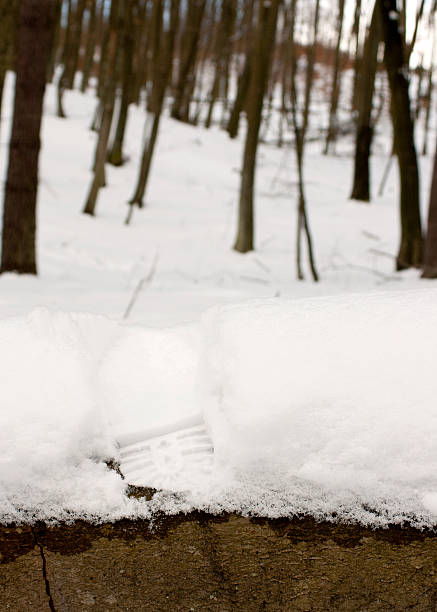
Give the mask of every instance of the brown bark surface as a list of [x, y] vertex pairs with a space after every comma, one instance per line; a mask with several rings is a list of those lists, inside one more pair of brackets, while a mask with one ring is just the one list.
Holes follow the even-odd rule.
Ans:
[[337, 139], [337, 112], [340, 94], [341, 74], [342, 70], [341, 61], [341, 44], [344, 16], [345, 0], [339, 0], [337, 31], [337, 43], [335, 53], [333, 77], [331, 92], [329, 119], [329, 123], [325, 142], [324, 155], [328, 154], [331, 144]]
[[425, 243], [424, 257], [423, 278], [437, 278], [437, 149], [436, 147], [431, 185], [429, 203], [428, 216], [427, 231]]
[[408, 610], [433, 612], [437, 604], [437, 538], [435, 534], [422, 532], [409, 528], [374, 530], [355, 525], [320, 523], [308, 518], [267, 520], [228, 515], [217, 517], [201, 513], [163, 517], [151, 524], [145, 521], [123, 521], [95, 526], [83, 522], [52, 527], [38, 525], [32, 530], [28, 527], [0, 527], [0, 609], [21, 611], [34, 609], [73, 612], [88, 610], [219, 611], [359, 611]]
[[234, 250], [245, 253], [254, 249], [254, 187], [257, 151], [262, 114], [263, 103], [269, 75], [270, 61], [275, 39], [279, 0], [274, 0], [268, 3], [260, 3], [258, 10], [258, 23], [249, 88], [248, 91], [247, 130], [242, 164], [239, 204], [237, 237], [234, 246]]
[[414, 128], [410, 108], [408, 80], [408, 69], [405, 60], [405, 50], [398, 24], [398, 15], [395, 0], [378, 0], [381, 13], [382, 28], [385, 45], [384, 59], [387, 71], [391, 94], [391, 110], [394, 133], [394, 144], [399, 166], [401, 192], [400, 196], [401, 240], [396, 262], [397, 271], [411, 267], [421, 267], [423, 260], [423, 244], [419, 203], [419, 180], [417, 158], [414, 140]]
[[134, 51], [133, 22], [134, 4], [133, 0], [124, 0], [121, 6], [123, 29], [121, 36], [121, 93], [120, 106], [115, 134], [108, 157], [108, 162], [115, 166], [120, 166], [124, 163], [123, 146], [128, 116], [129, 105], [132, 98], [131, 91], [133, 76], [133, 57]]
[[189, 0], [187, 10], [185, 29], [182, 40], [181, 49], [180, 65], [178, 73], [178, 77], [174, 93], [174, 99], [171, 112], [172, 118], [185, 122], [189, 121], [189, 110], [190, 94], [189, 90], [190, 80], [189, 75], [193, 70], [199, 43], [202, 23], [206, 5], [206, 0]]
[[52, 42], [57, 0], [22, 0], [19, 6], [18, 27], [16, 49], [17, 57], [13, 123], [9, 151], [9, 159], [4, 202], [1, 267], [0, 272], [14, 271], [21, 273], [36, 274], [36, 255], [35, 251], [36, 233], [36, 204], [38, 180], [38, 166], [40, 146], [40, 129], [47, 70]]
[[111, 6], [108, 45], [108, 54], [106, 66], [105, 80], [101, 97], [102, 113], [98, 139], [96, 149], [94, 167], [94, 174], [83, 213], [94, 216], [96, 208], [98, 195], [100, 189], [104, 184], [104, 169], [107, 156], [107, 150], [115, 103], [116, 77], [116, 72], [119, 30], [118, 26], [119, 20], [119, 0], [113, 0]]
[[133, 212], [133, 205], [137, 204], [142, 209], [146, 190], [159, 129], [161, 115], [163, 110], [165, 94], [172, 70], [174, 51], [174, 47], [179, 21], [179, 0], [171, 0], [169, 11], [169, 26], [166, 32], [161, 31], [163, 25], [164, 3], [157, 4], [159, 11], [155, 16], [156, 35], [161, 42], [161, 47], [156, 46], [152, 91], [148, 102], [149, 108], [145, 129], [145, 137], [138, 179], [134, 195], [130, 201], [130, 208], [125, 223], [129, 225]]
[[376, 4], [374, 8], [370, 28], [365, 41], [361, 67], [357, 74], [356, 101], [358, 113], [356, 131], [355, 154], [354, 175], [351, 199], [367, 202], [370, 200], [370, 179], [369, 160], [371, 152], [371, 145], [373, 136], [372, 111], [377, 62], [378, 47], [382, 37], [379, 6]]
[[11, 68], [13, 64], [14, 38], [15, 29], [14, 22], [16, 18], [17, 8], [17, 4], [16, 0], [0, 0], [0, 129], [1, 127], [2, 102], [4, 82], [6, 71]]
[[89, 5], [88, 18], [89, 18], [86, 35], [86, 42], [83, 65], [82, 76], [80, 89], [83, 94], [87, 89], [94, 62], [94, 58], [97, 39], [97, 0], [90, 0]]

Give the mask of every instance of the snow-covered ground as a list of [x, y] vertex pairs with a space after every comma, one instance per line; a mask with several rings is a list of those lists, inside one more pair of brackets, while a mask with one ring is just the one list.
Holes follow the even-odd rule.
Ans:
[[[378, 138], [372, 163], [374, 201], [369, 205], [348, 201], [352, 171], [351, 142], [341, 143], [338, 156], [322, 157], [319, 143], [309, 145], [306, 164], [308, 206], [321, 282], [297, 282], [295, 272], [296, 176], [293, 150], [260, 146], [256, 206], [256, 252], [241, 256], [231, 250], [235, 234], [242, 144], [215, 128], [208, 131], [164, 119], [145, 209], [135, 211], [131, 227], [124, 226], [127, 204], [135, 186], [144, 114], [132, 107], [126, 149], [130, 160], [122, 169], [107, 168], [108, 187], [100, 193], [96, 219], [80, 214], [89, 185], [95, 135], [88, 130], [95, 102], [93, 95], [66, 92], [67, 121], [54, 117], [54, 91], [50, 87], [46, 96], [38, 219], [38, 277], [0, 276], [0, 515], [3, 520], [87, 516], [97, 520], [200, 507], [215, 511], [225, 509], [272, 516], [302, 512], [328, 518], [347, 518], [374, 525], [407, 520], [421, 526], [437, 522], [437, 415], [435, 407], [436, 311], [437, 291], [416, 272], [393, 273], [398, 240], [397, 172], [394, 166], [383, 198], [375, 196], [390, 147], [389, 130]], [[170, 426], [173, 422], [201, 414], [215, 448], [213, 467], [205, 473], [186, 473], [174, 454], [162, 448], [162, 463], [144, 484], [165, 488], [148, 503], [126, 498], [124, 481], [103, 462], [121, 457], [115, 441], [139, 430]], [[426, 210], [431, 159], [421, 159], [423, 205]], [[0, 174], [5, 175], [8, 123], [1, 123]], [[142, 287], [127, 319], [122, 318], [142, 278]], [[6, 103], [12, 100], [12, 79], [9, 74]]]

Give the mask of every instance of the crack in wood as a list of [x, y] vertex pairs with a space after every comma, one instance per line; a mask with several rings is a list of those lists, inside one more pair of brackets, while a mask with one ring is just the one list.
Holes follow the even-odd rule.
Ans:
[[35, 530], [32, 525], [30, 528], [34, 538], [35, 543], [39, 550], [41, 556], [42, 562], [42, 569], [43, 577], [45, 585], [45, 589], [48, 599], [49, 607], [52, 612], [56, 612], [56, 610], [51, 592], [50, 585], [47, 572], [47, 564], [44, 551], [43, 545], [39, 541]]

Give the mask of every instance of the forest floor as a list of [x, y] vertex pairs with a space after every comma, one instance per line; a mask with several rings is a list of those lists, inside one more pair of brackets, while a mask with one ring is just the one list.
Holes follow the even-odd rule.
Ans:
[[[389, 123], [381, 123], [372, 158], [372, 204], [349, 201], [353, 165], [351, 137], [339, 143], [336, 155], [322, 156], [320, 141], [308, 145], [305, 170], [309, 216], [321, 283], [296, 280], [295, 253], [297, 185], [293, 149], [266, 144], [260, 146], [256, 190], [256, 251], [243, 255], [233, 252], [243, 140], [230, 141], [216, 126], [207, 131], [164, 118], [144, 209], [135, 209], [131, 226], [124, 224], [138, 169], [144, 112], [131, 108], [125, 153], [129, 161], [120, 169], [107, 166], [107, 187], [101, 191], [95, 219], [81, 213], [90, 182], [95, 136], [89, 129], [96, 100], [92, 94], [66, 93], [67, 120], [54, 117], [55, 90], [48, 87], [43, 125], [38, 212], [38, 277], [4, 275], [0, 277], [0, 381], [3, 395], [0, 417], [0, 517], [6, 521], [86, 516], [99, 520], [149, 515], [158, 509], [173, 512], [197, 508], [213, 512], [234, 511], [273, 517], [302, 513], [328, 519], [341, 518], [373, 525], [408, 522], [420, 527], [434, 525], [437, 517], [437, 420], [433, 410], [435, 396], [436, 290], [432, 281], [421, 280], [419, 271], [394, 272], [394, 263], [399, 237], [397, 169], [393, 166], [383, 197], [375, 196], [391, 147]], [[148, 502], [125, 496], [125, 483], [104, 461], [121, 459], [115, 441], [140, 429], [168, 427], [177, 420], [200, 417], [213, 441], [216, 459], [212, 470], [184, 472], [179, 450], [156, 449], [150, 478], [136, 483], [164, 490]], [[9, 74], [0, 146], [1, 177], [5, 172], [13, 85]], [[425, 219], [432, 157], [420, 158], [423, 213]]]

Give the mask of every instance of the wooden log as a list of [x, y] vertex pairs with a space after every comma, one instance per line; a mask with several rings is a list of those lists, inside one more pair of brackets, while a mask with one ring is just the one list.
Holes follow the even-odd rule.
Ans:
[[304, 518], [270, 520], [245, 518], [237, 515], [212, 516], [204, 513], [193, 512], [187, 515], [157, 517], [153, 522], [124, 520], [98, 526], [81, 521], [70, 525], [22, 527], [0, 527], [0, 610], [50, 610], [75, 612], [90, 610], [217, 611], [348, 611], [411, 610], [429, 612], [437, 611], [437, 534], [407, 527], [373, 530], [362, 526], [327, 523]]

